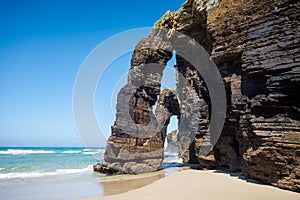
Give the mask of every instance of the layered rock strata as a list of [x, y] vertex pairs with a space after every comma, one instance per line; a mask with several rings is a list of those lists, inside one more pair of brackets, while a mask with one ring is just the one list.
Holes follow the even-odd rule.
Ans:
[[[140, 41], [133, 54], [128, 79], [128, 84], [120, 92], [118, 98], [116, 121], [112, 129], [112, 134], [107, 143], [104, 161], [101, 165], [95, 165], [95, 170], [104, 172], [119, 173], [138, 173], [157, 170], [162, 162], [163, 148], [166, 135], [166, 129], [170, 116], [177, 115], [179, 120], [178, 134], [179, 152], [185, 162], [196, 162], [207, 168], [220, 169], [240, 172], [248, 177], [255, 178], [272, 185], [291, 190], [300, 191], [300, 62], [300, 2], [293, 0], [277, 0], [243, 1], [227, 0], [218, 1], [208, 0], [187, 0], [177, 12], [168, 12], [157, 22], [149, 37]], [[187, 35], [203, 46], [217, 65], [223, 78], [227, 101], [227, 114], [223, 130], [218, 142], [207, 156], [198, 155], [199, 150], [203, 145], [210, 121], [211, 104], [208, 90], [201, 76], [190, 63], [176, 55], [177, 85], [176, 91], [160, 91], [160, 83], [164, 67], [172, 55], [173, 47], [169, 47], [169, 51], [153, 48], [142, 48], [152, 42], [164, 41], [156, 30], [160, 27], [165, 27], [171, 31], [177, 31]], [[185, 131], [185, 127], [179, 125], [186, 121], [185, 115], [191, 114], [194, 109], [200, 113], [193, 122], [193, 131]], [[156, 123], [159, 129], [151, 130], [147, 129], [146, 123]], [[181, 142], [187, 138], [195, 138], [189, 146]], [[181, 106], [192, 100], [194, 107], [188, 108]], [[158, 105], [155, 112], [152, 107], [158, 100]], [[133, 131], [122, 127], [135, 127]], [[154, 67], [142, 67], [151, 63]]]

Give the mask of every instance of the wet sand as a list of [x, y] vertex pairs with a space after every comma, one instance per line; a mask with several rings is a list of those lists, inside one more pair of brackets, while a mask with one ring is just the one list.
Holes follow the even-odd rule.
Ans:
[[96, 173], [94, 178], [82, 178], [74, 177], [74, 179], [57, 177], [50, 178], [42, 181], [38, 180], [25, 181], [16, 187], [14, 186], [0, 187], [0, 193], [1, 199], [13, 200], [24, 199], [65, 200], [69, 199], [80, 200], [118, 200], [125, 199], [142, 200], [163, 199], [168, 200], [187, 199], [234, 200], [252, 200], [256, 199], [277, 200], [300, 200], [300, 193], [297, 193], [262, 184], [253, 180], [246, 180], [238, 174], [215, 171], [192, 170], [188, 167], [181, 167], [179, 168], [171, 168], [152, 173], [136, 175], [122, 175], [103, 177], [99, 177]]
[[158, 172], [149, 173], [136, 175], [122, 175], [115, 178], [103, 180], [101, 180], [99, 184], [103, 187], [103, 196], [113, 195], [123, 193], [132, 190], [137, 189], [155, 182], [156, 181], [164, 177], [166, 172], [162, 171], [158, 171]]
[[164, 177], [167, 171], [158, 171], [158, 172], [135, 175], [122, 175], [108, 176], [104, 177], [97, 174], [93, 177], [61, 177], [59, 176], [55, 177], [32, 179], [25, 179], [22, 181], [12, 182], [8, 185], [6, 180], [5, 185], [0, 183], [0, 195], [1, 199], [10, 200], [24, 200], [22, 199], [39, 200], [41, 199], [46, 200], [59, 200], [82, 199], [95, 198], [122, 193], [148, 185]]
[[[228, 200], [241, 200], [239, 199], [248, 200], [260, 199], [271, 200], [300, 200], [300, 193], [297, 193], [262, 184], [256, 181], [250, 180], [246, 180], [237, 174], [231, 174], [215, 171], [187, 170], [182, 170], [184, 171], [175, 172], [163, 178], [141, 188], [129, 191], [125, 193], [97, 198], [90, 198], [87, 200], [122, 200], [129, 199], [150, 200], [157, 199], [172, 200], [193, 199]], [[112, 187], [117, 188], [120, 186], [124, 192], [125, 191], [124, 187], [130, 186], [130, 179], [128, 182], [124, 180], [124, 182], [120, 184], [119, 182], [110, 183]], [[109, 192], [105, 195], [112, 194], [114, 192]]]

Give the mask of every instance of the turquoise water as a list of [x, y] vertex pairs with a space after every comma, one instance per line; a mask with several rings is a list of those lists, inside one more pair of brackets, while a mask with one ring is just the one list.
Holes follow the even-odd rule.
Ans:
[[104, 148], [97, 149], [77, 148], [10, 148], [6, 148], [0, 147], [0, 184], [4, 184], [6, 180], [18, 179], [35, 178], [53, 176], [59, 176], [57, 175], [65, 176], [78, 174], [79, 175], [93, 175], [91, 166], [103, 158]]
[[[93, 173], [93, 164], [102, 161], [105, 148], [31, 148], [25, 147], [11, 148], [13, 147], [6, 148], [0, 147], [0, 199], [13, 200], [26, 199], [37, 200], [42, 199], [46, 200], [59, 199], [63, 200], [70, 199], [82, 199], [92, 197], [97, 197], [105, 195], [106, 188], [101, 184], [101, 180], [118, 178], [118, 176], [108, 176], [98, 173]], [[165, 153], [165, 157], [162, 168], [165, 168], [165, 174], [172, 172], [172, 168], [176, 167], [176, 163], [180, 162], [176, 153]]]
[[[46, 147], [41, 148], [23, 147], [13, 148], [9, 147], [9, 148], [0, 147], [0, 186], [5, 185], [7, 180], [11, 184], [14, 179], [16, 183], [19, 180], [34, 178], [53, 177], [53, 176], [66, 177], [72, 177], [76, 176], [87, 177], [98, 177], [101, 175], [93, 173], [92, 165], [102, 160], [105, 149], [103, 148], [53, 148]], [[178, 162], [177, 154], [165, 153], [165, 159], [162, 167], [166, 167], [172, 163]]]

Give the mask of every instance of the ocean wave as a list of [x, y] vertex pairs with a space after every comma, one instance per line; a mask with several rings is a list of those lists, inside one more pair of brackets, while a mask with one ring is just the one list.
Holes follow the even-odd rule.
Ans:
[[103, 149], [84, 149], [83, 154], [90, 155], [103, 154], [105, 150]]
[[183, 162], [182, 158], [179, 158], [178, 153], [179, 152], [170, 152], [166, 151], [168, 152], [164, 152], [164, 158], [163, 163], [167, 164], [176, 163], [183, 163]]
[[62, 174], [73, 174], [85, 172], [92, 171], [93, 169], [93, 165], [89, 165], [89, 166], [85, 168], [73, 169], [60, 169], [56, 170], [57, 173]]
[[6, 179], [31, 178], [37, 178], [41, 177], [50, 176], [64, 175], [81, 173], [86, 172], [92, 172], [93, 167], [94, 166], [90, 165], [88, 167], [76, 169], [58, 169], [54, 171], [50, 172], [28, 172], [10, 173], [0, 173], [0, 180], [2, 179]]
[[0, 152], [0, 156], [1, 154], [4, 155], [19, 155], [34, 154], [51, 154], [56, 152], [49, 150], [29, 150], [13, 149], [7, 149], [9, 150], [1, 151]]
[[178, 152], [164, 152], [164, 156], [165, 158], [168, 157], [178, 157]]
[[83, 152], [83, 154], [90, 155], [96, 155], [104, 153], [102, 150], [102, 152], [100, 151], [98, 152]]
[[172, 159], [165, 159], [164, 158], [163, 163], [169, 164], [174, 163], [183, 163], [183, 159], [181, 158], [174, 158]]
[[80, 153], [83, 151], [75, 150], [66, 150], [68, 151], [64, 151], [61, 153], [70, 154], [75, 154]]
[[87, 152], [96, 152], [103, 151], [106, 149], [100, 148], [97, 148], [93, 149], [85, 149], [82, 151]]

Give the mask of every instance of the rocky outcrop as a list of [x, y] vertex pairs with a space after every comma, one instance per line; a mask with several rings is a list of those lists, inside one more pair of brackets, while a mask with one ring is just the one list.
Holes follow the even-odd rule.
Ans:
[[[208, 0], [187, 0], [177, 12], [168, 12], [158, 21], [147, 39], [142, 39], [134, 51], [128, 78], [128, 85], [121, 90], [118, 97], [116, 121], [112, 129], [112, 134], [107, 143], [104, 161], [101, 165], [96, 165], [95, 170], [105, 172], [137, 173], [158, 170], [162, 161], [163, 147], [170, 116], [177, 115], [179, 120], [178, 134], [179, 152], [185, 162], [197, 162], [207, 168], [215, 168], [233, 171], [239, 171], [248, 177], [255, 178], [272, 185], [291, 190], [300, 191], [300, 97], [299, 89], [300, 85], [300, 2], [293, 0], [275, 0], [244, 1], [224, 0], [220, 1]], [[176, 56], [177, 86], [176, 92], [167, 90], [160, 92], [160, 83], [164, 66], [171, 57], [174, 48], [165, 43], [158, 31], [159, 27], [163, 27], [173, 31], [177, 31], [187, 35], [203, 46], [217, 65], [223, 78], [227, 101], [227, 114], [223, 130], [218, 142], [207, 156], [199, 155], [199, 149], [205, 145], [205, 136], [209, 130], [211, 107], [209, 92], [203, 79], [194, 66], [178, 55]], [[186, 127], [182, 125], [195, 110], [200, 114], [193, 117], [193, 123], [189, 123], [193, 131], [187, 131]], [[151, 41], [165, 46], [169, 51], [153, 48], [148, 48]], [[159, 95], [157, 110], [153, 112], [153, 106], [157, 101]], [[186, 102], [192, 102], [193, 107], [184, 106]], [[184, 142], [188, 138], [196, 138], [191, 142]], [[154, 126], [146, 126], [148, 123], [158, 123]], [[154, 65], [149, 68], [145, 65]]]
[[[135, 174], [155, 171], [160, 169], [164, 156], [164, 143], [167, 133], [167, 126], [172, 115], [178, 115], [179, 111], [178, 101], [176, 97], [175, 91], [165, 89], [160, 92], [158, 102], [155, 113], [155, 119], [151, 107], [154, 104], [149, 104], [150, 98], [145, 98], [150, 94], [149, 90], [142, 90], [137, 96], [137, 92], [140, 92], [140, 87], [136, 88], [132, 86], [127, 85], [121, 89], [118, 97], [117, 112], [117, 118], [114, 126], [112, 126], [112, 134], [108, 139], [103, 162], [94, 166], [94, 170], [102, 173], [111, 174], [115, 174], [130, 173]], [[156, 65], [153, 66], [160, 67], [162, 66]], [[152, 96], [156, 98], [157, 94]], [[146, 123], [155, 123], [151, 125]], [[142, 88], [144, 89], [144, 83]]]
[[299, 171], [300, 167], [299, 157], [297, 153], [300, 149], [300, 131], [299, 94], [296, 88], [300, 87], [300, 24], [298, 19], [300, 15], [300, 6], [299, 1], [271, 1], [265, 0], [240, 3], [232, 1], [223, 1], [208, 13], [208, 21], [214, 42], [211, 54], [218, 66], [227, 84], [228, 104], [228, 110], [227, 119], [219, 143], [214, 149], [214, 154], [217, 167], [232, 170], [239, 170], [245, 175], [282, 188], [300, 191]]
[[167, 134], [167, 141], [168, 145], [166, 151], [172, 153], [178, 153], [178, 143], [177, 145], [178, 140], [177, 139], [178, 135], [178, 131], [177, 129], [173, 131], [172, 132]]

